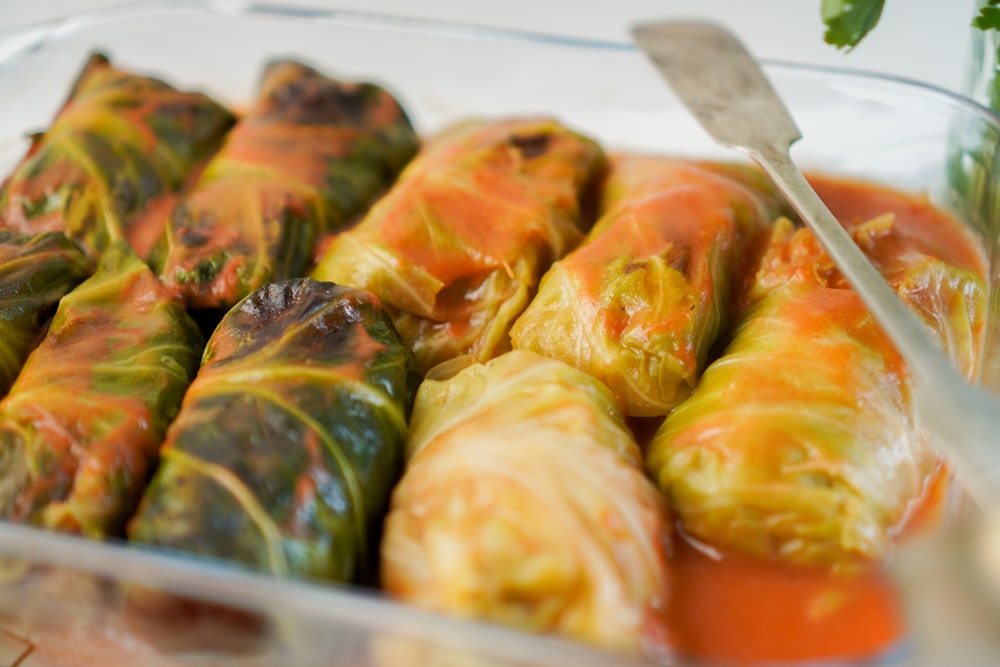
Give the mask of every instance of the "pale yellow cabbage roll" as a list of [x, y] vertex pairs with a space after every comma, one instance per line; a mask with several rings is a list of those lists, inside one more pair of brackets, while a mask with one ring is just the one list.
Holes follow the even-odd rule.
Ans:
[[417, 394], [408, 446], [409, 464], [394, 494], [382, 544], [382, 583], [390, 595], [418, 606], [456, 616], [488, 620], [531, 631], [556, 634], [603, 647], [634, 653], [656, 651], [664, 637], [663, 615], [671, 583], [666, 562], [670, 525], [663, 501], [640, 469], [641, 453], [615, 407], [612, 394], [601, 382], [567, 365], [529, 352], [512, 351], [484, 364], [475, 363], [447, 380], [426, 379]]
[[642, 155], [616, 155], [602, 197], [603, 214], [580, 247], [553, 265], [543, 278], [537, 295], [510, 331], [513, 346], [560, 359], [604, 381], [613, 391], [620, 407], [628, 416], [662, 417], [693, 391], [716, 339], [730, 324], [739, 285], [780, 206], [761, 174], [748, 168]]
[[[894, 538], [923, 499], [942, 462], [932, 449], [913, 409], [913, 380], [905, 363], [808, 229], [794, 230], [788, 221], [780, 221], [749, 294], [751, 305], [723, 356], [708, 367], [694, 395], [674, 410], [652, 441], [647, 464], [674, 509], [686, 533], [713, 546], [767, 559], [837, 567], [888, 556]], [[890, 214], [850, 226], [857, 242], [966, 374], [974, 374], [985, 316], [985, 291], [982, 277], [969, 267], [952, 264], [935, 257]]]

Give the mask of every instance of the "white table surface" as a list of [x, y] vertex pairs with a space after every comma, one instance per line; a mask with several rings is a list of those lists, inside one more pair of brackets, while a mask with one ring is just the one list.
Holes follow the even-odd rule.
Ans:
[[[676, 17], [709, 19], [729, 24], [758, 57], [873, 71], [914, 79], [954, 91], [961, 91], [967, 54], [974, 0], [888, 0], [879, 27], [851, 53], [840, 52], [822, 42], [823, 26], [820, 19], [820, 0], [260, 0], [269, 5], [322, 6], [489, 25], [590, 38], [627, 40], [629, 25], [641, 20]], [[124, 0], [0, 0], [0, 31], [60, 17], [122, 5]]]

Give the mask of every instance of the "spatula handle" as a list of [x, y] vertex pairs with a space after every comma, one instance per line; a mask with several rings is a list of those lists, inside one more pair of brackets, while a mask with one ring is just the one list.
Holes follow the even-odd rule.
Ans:
[[971, 492], [981, 504], [1000, 507], [1000, 479], [990, 479], [992, 471], [1000, 471], [1000, 400], [962, 379], [913, 312], [909, 310], [831, 213], [791, 159], [789, 148], [801, 135], [793, 120], [757, 63], [734, 35], [719, 26], [703, 23], [663, 23], [638, 26], [633, 31], [636, 40], [677, 95], [717, 143], [744, 151], [761, 166], [809, 227], [893, 343], [917, 379], [918, 416], [937, 443], [961, 467]]

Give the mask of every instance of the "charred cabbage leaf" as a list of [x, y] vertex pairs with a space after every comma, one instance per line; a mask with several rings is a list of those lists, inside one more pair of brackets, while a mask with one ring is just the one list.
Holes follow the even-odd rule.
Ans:
[[109, 248], [96, 273], [62, 299], [45, 338], [29, 357], [7, 397], [0, 404], [0, 517], [98, 537], [123, 533], [125, 521], [136, 506], [155, 461], [164, 434], [197, 367], [202, 342], [196, 326], [124, 240]]
[[170, 216], [164, 240], [153, 261], [163, 282], [177, 289], [190, 308], [227, 308], [266, 283], [303, 275], [319, 237], [344, 225], [369, 205], [417, 150], [418, 140], [400, 105], [388, 92], [372, 84], [337, 82], [309, 67], [290, 61], [278, 61], [267, 66], [257, 102], [233, 129], [219, 154], [212, 159], [195, 186]]
[[370, 572], [370, 543], [384, 516], [390, 492], [399, 475], [408, 414], [419, 379], [410, 350], [403, 345], [376, 297], [368, 293], [308, 279], [296, 279], [267, 285], [240, 302], [223, 319], [207, 346], [203, 363], [161, 450], [161, 463], [129, 528], [129, 540], [241, 562], [271, 573], [347, 581]]
[[117, 239], [127, 239], [140, 256], [145, 259], [162, 231], [171, 195], [180, 188], [191, 171], [217, 149], [234, 118], [227, 110], [203, 94], [180, 91], [157, 79], [135, 75], [113, 67], [105, 56], [93, 54], [49, 130], [35, 137], [29, 151], [0, 193], [0, 224], [29, 233], [63, 231], [94, 260]]
[[472, 121], [453, 126], [429, 142], [386, 196], [378, 202], [358, 226], [334, 238], [314, 272], [314, 277], [373, 291], [394, 309], [394, 319], [401, 336], [413, 349], [421, 370], [468, 352], [483, 361], [509, 349], [508, 331], [515, 318], [524, 310], [547, 266], [578, 243], [585, 227], [580, 200], [606, 164], [599, 145], [548, 119], [520, 119], [495, 122]]
[[563, 363], [525, 351], [511, 351], [484, 364], [476, 362], [447, 379], [425, 379], [417, 395], [407, 447], [408, 466], [393, 496], [382, 545], [382, 586], [394, 597], [438, 612], [499, 622], [523, 629], [566, 636], [584, 642], [633, 653], [655, 649], [663, 638], [663, 613], [670, 585], [666, 559], [670, 525], [662, 499], [641, 470], [641, 453], [615, 407], [612, 393], [596, 379]]
[[767, 228], [780, 209], [777, 199], [754, 171], [734, 166], [703, 164], [659, 157], [630, 155], [615, 157], [603, 197], [603, 214], [580, 247], [555, 264], [543, 277], [538, 294], [510, 331], [514, 348], [528, 349], [566, 362], [604, 381], [613, 391], [623, 412], [634, 417], [662, 416], [691, 393], [707, 361], [710, 348], [731, 320], [737, 289], [755, 249], [765, 237]]
[[48, 321], [62, 297], [90, 274], [91, 267], [78, 248], [61, 233], [48, 233], [30, 236], [3, 229], [0, 233], [0, 395], [5, 394], [15, 379], [27, 356], [44, 334]]
[[[780, 220], [750, 293], [752, 303], [727, 350], [705, 373], [693, 396], [672, 412], [654, 438], [648, 453], [648, 466], [677, 513], [684, 531], [710, 544], [755, 556], [799, 563], [836, 566], [887, 556], [892, 535], [919, 501], [941, 463], [928, 446], [911, 406], [912, 379], [903, 361], [810, 232]], [[922, 252], [888, 214], [853, 228], [854, 238], [969, 375], [974, 374], [985, 313], [985, 288], [980, 275]]]

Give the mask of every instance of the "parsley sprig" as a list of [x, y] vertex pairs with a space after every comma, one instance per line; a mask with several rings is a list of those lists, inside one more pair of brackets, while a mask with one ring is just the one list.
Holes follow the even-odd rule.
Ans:
[[827, 28], [823, 38], [827, 43], [839, 48], [853, 48], [875, 27], [881, 15], [885, 0], [822, 0], [821, 9], [822, 19]]
[[[853, 48], [877, 25], [883, 9], [884, 0], [822, 0], [821, 9], [822, 19], [827, 28], [824, 34], [824, 41], [838, 48]], [[988, 0], [972, 22], [972, 26], [985, 31], [992, 30], [1000, 30], [1000, 0]]]

